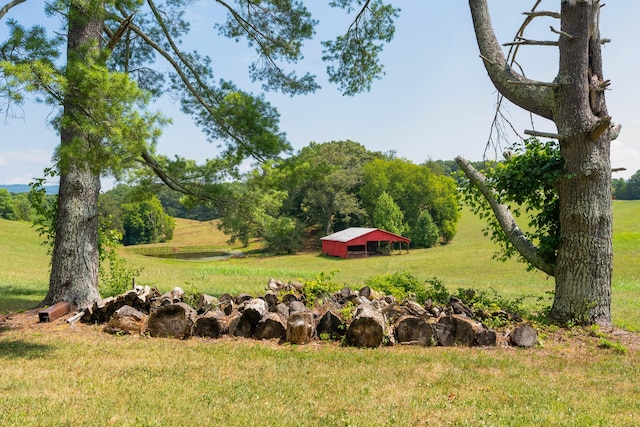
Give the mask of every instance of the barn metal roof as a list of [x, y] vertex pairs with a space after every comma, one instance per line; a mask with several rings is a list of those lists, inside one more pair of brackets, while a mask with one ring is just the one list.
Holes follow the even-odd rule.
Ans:
[[347, 242], [367, 234], [373, 231], [377, 230], [377, 228], [368, 228], [356, 227], [352, 227], [332, 234], [321, 238], [321, 240], [327, 240], [343, 242]]

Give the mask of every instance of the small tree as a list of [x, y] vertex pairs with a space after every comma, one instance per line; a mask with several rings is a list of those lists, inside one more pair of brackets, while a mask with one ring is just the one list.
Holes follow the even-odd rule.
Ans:
[[427, 210], [425, 210], [419, 215], [416, 225], [412, 228], [411, 236], [412, 244], [418, 247], [430, 248], [434, 246], [438, 240], [439, 236], [439, 231], [431, 216]]
[[4, 189], [5, 188], [0, 188], [0, 218], [11, 220], [16, 220], [16, 210], [13, 202], [12, 197], [8, 190]]
[[385, 192], [383, 192], [378, 199], [373, 214], [373, 222], [375, 227], [388, 231], [395, 234], [402, 235], [405, 231], [406, 227], [404, 223], [404, 215], [393, 199]]
[[122, 205], [123, 215], [123, 224], [125, 232], [123, 239], [123, 244], [128, 245], [152, 243], [163, 242], [172, 238], [175, 227], [175, 221], [170, 216], [166, 215], [158, 198], [154, 196], [150, 198], [140, 202], [129, 203]]

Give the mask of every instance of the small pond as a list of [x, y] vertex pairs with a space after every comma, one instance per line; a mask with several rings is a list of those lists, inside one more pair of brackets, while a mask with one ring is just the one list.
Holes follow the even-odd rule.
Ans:
[[205, 260], [209, 261], [214, 260], [223, 260], [235, 257], [242, 256], [242, 252], [238, 251], [231, 252], [221, 251], [202, 251], [198, 252], [182, 252], [160, 253], [149, 253], [144, 255], [147, 256], [159, 258], [182, 260]]

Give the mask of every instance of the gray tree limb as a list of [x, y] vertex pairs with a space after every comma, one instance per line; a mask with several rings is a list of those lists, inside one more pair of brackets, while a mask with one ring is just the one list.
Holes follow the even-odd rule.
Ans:
[[468, 178], [480, 191], [490, 205], [501, 227], [509, 240], [522, 256], [533, 266], [551, 276], [554, 276], [554, 266], [546, 262], [540, 257], [538, 249], [527, 237], [517, 224], [507, 206], [498, 202], [495, 191], [486, 184], [486, 178], [471, 165], [467, 160], [458, 155], [455, 160], [458, 165], [464, 172]]
[[[544, 84], [537, 81], [528, 79], [517, 73], [509, 66], [493, 29], [487, 3], [487, 0], [469, 0], [473, 23], [481, 57], [491, 80], [498, 91], [513, 103], [542, 117], [549, 119], [553, 119], [554, 93], [553, 86]], [[521, 84], [510, 84], [509, 82], [517, 82]]]
[[27, 0], [13, 0], [6, 4], [1, 8], [0, 9], [0, 19], [12, 8], [26, 1]]

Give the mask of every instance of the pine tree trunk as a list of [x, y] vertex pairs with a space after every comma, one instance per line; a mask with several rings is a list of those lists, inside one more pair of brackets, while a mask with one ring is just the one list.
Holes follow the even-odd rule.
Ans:
[[565, 173], [559, 185], [561, 238], [556, 267], [556, 289], [551, 316], [558, 320], [576, 319], [589, 323], [594, 322], [606, 325], [611, 324], [612, 224], [610, 148], [611, 138], [610, 118], [607, 113], [603, 90], [598, 89], [603, 82], [600, 40], [597, 25], [599, 6], [597, 1], [583, 2], [562, 2], [562, 31], [572, 37], [560, 36], [560, 68], [557, 81], [560, 85], [557, 95], [557, 111], [555, 119], [559, 134], [565, 136], [560, 142], [560, 150], [565, 163]]
[[[89, 6], [93, 12], [82, 10], [74, 2], [69, 9], [69, 24], [67, 54], [67, 67], [68, 89], [64, 101], [64, 112], [61, 124], [61, 144], [59, 150], [58, 166], [60, 170], [60, 181], [57, 219], [49, 289], [43, 304], [49, 305], [59, 301], [66, 301], [78, 307], [86, 306], [100, 299], [98, 288], [98, 198], [100, 187], [99, 166], [90, 166], [86, 160], [76, 161], [73, 156], [82, 156], [91, 150], [92, 144], [99, 144], [99, 141], [93, 141], [74, 124], [73, 116], [84, 113], [92, 103], [80, 89], [84, 85], [75, 83], [85, 78], [78, 66], [90, 63], [100, 45], [103, 22], [101, 18], [96, 17], [95, 10], [101, 9], [97, 1]], [[71, 145], [74, 149], [68, 150]]]

